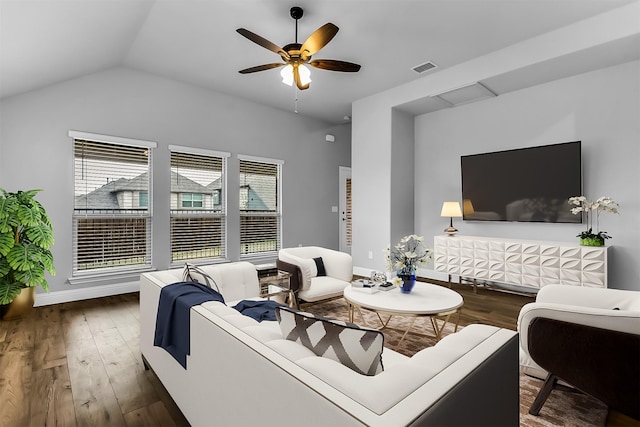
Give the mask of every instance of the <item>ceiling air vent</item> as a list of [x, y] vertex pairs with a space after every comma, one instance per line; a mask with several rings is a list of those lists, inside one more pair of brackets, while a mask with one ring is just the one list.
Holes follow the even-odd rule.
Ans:
[[416, 66], [412, 68], [412, 70], [419, 74], [426, 72], [435, 68], [437, 68], [436, 64], [430, 61], [429, 61], [422, 64]]

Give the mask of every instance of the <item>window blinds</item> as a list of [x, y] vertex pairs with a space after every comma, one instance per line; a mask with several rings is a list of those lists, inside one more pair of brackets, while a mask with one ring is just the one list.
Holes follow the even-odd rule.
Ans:
[[249, 160], [241, 158], [239, 163], [240, 181], [239, 209], [240, 213], [240, 254], [245, 257], [277, 252], [281, 245], [281, 209], [279, 201], [280, 170], [282, 166], [277, 163]]
[[211, 155], [201, 152], [181, 152], [179, 148], [171, 148], [171, 174], [170, 197], [171, 201], [170, 224], [171, 259], [173, 263], [226, 258], [226, 235], [225, 231], [226, 221], [226, 202], [224, 198], [224, 176], [226, 157]]
[[103, 269], [113, 270], [138, 268], [151, 265], [151, 212], [150, 205], [151, 183], [151, 146], [130, 146], [120, 143], [119, 144], [74, 138], [74, 189], [73, 240], [73, 273], [88, 272]]

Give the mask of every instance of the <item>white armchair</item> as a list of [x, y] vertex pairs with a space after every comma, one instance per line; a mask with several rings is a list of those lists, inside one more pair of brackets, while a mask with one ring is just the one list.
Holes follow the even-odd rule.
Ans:
[[542, 288], [538, 293], [535, 302], [525, 305], [519, 313], [518, 327], [521, 350], [520, 361], [521, 369], [525, 374], [544, 379], [545, 383], [529, 411], [533, 416], [538, 414], [548, 396], [560, 380], [602, 401], [611, 408], [636, 419], [640, 419], [640, 402], [638, 398], [640, 391], [640, 292], [610, 289], [577, 287], [562, 285], [550, 285]]
[[[352, 256], [346, 253], [326, 248], [314, 246], [285, 248], [279, 251], [277, 263], [279, 269], [291, 273], [291, 287], [296, 297], [296, 307], [301, 302], [307, 302], [312, 303], [342, 296], [345, 288], [352, 281], [353, 273]], [[321, 258], [320, 266], [324, 265], [324, 272], [318, 270], [318, 264], [314, 259]]]

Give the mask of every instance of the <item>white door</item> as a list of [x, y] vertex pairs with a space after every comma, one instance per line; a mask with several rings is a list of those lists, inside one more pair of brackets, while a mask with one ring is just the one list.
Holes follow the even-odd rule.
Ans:
[[339, 177], [340, 187], [339, 194], [340, 200], [339, 204], [340, 232], [340, 251], [351, 254], [352, 238], [352, 222], [351, 173], [351, 168], [347, 167], [339, 167]]

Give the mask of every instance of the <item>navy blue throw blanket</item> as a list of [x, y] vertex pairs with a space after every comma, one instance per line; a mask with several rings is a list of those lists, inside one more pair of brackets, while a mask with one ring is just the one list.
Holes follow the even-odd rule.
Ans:
[[154, 341], [154, 346], [158, 346], [169, 352], [186, 370], [186, 357], [190, 352], [190, 307], [209, 301], [218, 301], [225, 303], [222, 295], [216, 291], [204, 285], [193, 282], [177, 282], [163, 287], [160, 294], [156, 322]]
[[267, 300], [268, 301], [262, 300], [243, 300], [233, 307], [233, 308], [237, 310], [242, 314], [253, 318], [259, 322], [266, 320], [277, 320], [275, 314], [275, 308], [284, 305], [275, 301]]

